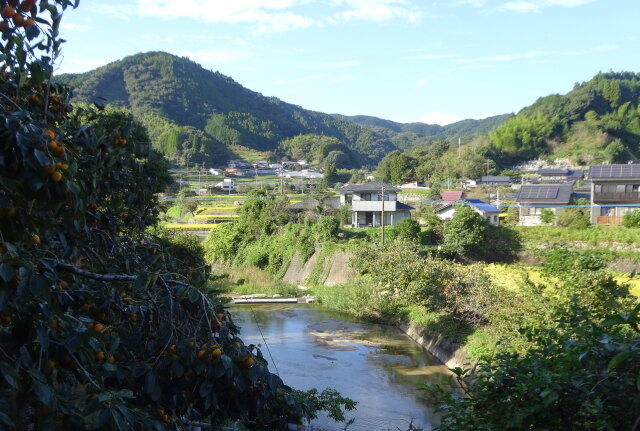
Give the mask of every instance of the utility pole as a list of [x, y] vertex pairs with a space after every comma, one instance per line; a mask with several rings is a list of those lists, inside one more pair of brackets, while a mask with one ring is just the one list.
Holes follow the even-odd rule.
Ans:
[[283, 194], [284, 180], [284, 160], [281, 160], [280, 171], [280, 194]]
[[381, 221], [381, 244], [384, 244], [385, 234], [385, 217], [384, 204], [385, 200], [384, 187], [384, 183], [382, 183], [382, 197], [381, 195], [382, 200]]
[[462, 158], [461, 157], [461, 139], [459, 136], [458, 141], [458, 159]]

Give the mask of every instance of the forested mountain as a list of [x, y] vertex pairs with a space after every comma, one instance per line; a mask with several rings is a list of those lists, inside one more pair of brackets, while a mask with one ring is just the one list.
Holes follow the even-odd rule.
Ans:
[[[478, 179], [481, 175], [498, 174], [520, 177], [520, 173], [509, 168], [518, 162], [541, 157], [552, 159], [567, 159], [574, 165], [588, 165], [596, 163], [625, 163], [629, 161], [637, 162], [640, 156], [640, 74], [630, 72], [610, 73], [600, 73], [587, 82], [576, 83], [573, 89], [565, 95], [553, 94], [539, 99], [487, 133], [470, 140], [464, 140], [461, 150], [450, 138], [448, 144], [443, 142], [427, 146], [415, 145], [403, 152], [395, 151], [388, 154], [378, 165], [376, 174], [380, 180], [396, 183], [407, 181], [436, 182], [445, 180]], [[397, 141], [409, 125], [398, 125], [391, 122], [370, 117], [356, 117], [355, 121], [395, 130], [399, 133], [393, 138]], [[461, 128], [471, 119], [450, 126]]]
[[630, 160], [637, 161], [640, 149], [640, 75], [632, 72], [611, 72], [598, 74], [585, 83], [576, 83], [573, 89], [565, 95], [556, 94], [540, 98], [532, 105], [522, 110], [503, 125], [488, 134], [490, 139], [495, 146], [496, 154], [507, 160], [525, 159], [544, 155], [554, 158], [562, 157], [569, 158], [576, 164], [589, 164], [601, 162], [625, 162]]
[[[264, 152], [293, 157], [301, 154], [304, 148], [314, 147], [313, 158], [321, 161], [331, 153], [331, 161], [345, 167], [373, 166], [391, 151], [410, 147], [457, 134], [487, 133], [491, 119], [456, 123], [462, 127], [456, 132], [452, 125], [446, 127], [416, 123], [405, 125], [378, 119], [374, 121], [362, 121], [363, 117], [352, 118], [316, 112], [249, 90], [225, 75], [207, 70], [191, 60], [160, 52], [151, 52], [131, 56], [83, 74], [61, 75], [57, 79], [72, 86], [74, 90], [74, 102], [109, 104], [130, 109], [148, 128], [155, 147], [163, 151], [170, 159], [179, 164], [205, 162], [208, 166], [219, 165], [239, 151], [246, 155], [246, 149], [254, 150], [262, 157]], [[336, 138], [331, 143], [317, 144], [327, 137]]]
[[[511, 114], [505, 114], [493, 116], [478, 120], [470, 119], [463, 120], [443, 126], [432, 124], [427, 124], [418, 122], [410, 123], [400, 123], [375, 117], [362, 115], [352, 116], [343, 116], [335, 114], [340, 117], [365, 126], [374, 127], [378, 127], [388, 129], [399, 134], [411, 134], [416, 135], [416, 138], [428, 138], [429, 141], [449, 139], [482, 134], [486, 134], [494, 128], [503, 124], [510, 118]], [[416, 145], [415, 139], [411, 144]]]

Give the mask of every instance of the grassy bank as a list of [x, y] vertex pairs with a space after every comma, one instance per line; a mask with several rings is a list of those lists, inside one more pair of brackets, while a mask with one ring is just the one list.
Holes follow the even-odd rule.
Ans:
[[261, 294], [267, 295], [300, 296], [304, 296], [307, 292], [300, 289], [296, 286], [276, 278], [271, 274], [266, 271], [254, 266], [239, 267], [217, 266], [214, 272], [219, 275], [214, 284], [217, 291], [225, 293], [242, 295]]
[[576, 229], [568, 227], [554, 226], [538, 226], [534, 227], [513, 227], [521, 236], [523, 242], [545, 242], [556, 243], [581, 242], [595, 246], [605, 243], [640, 244], [640, 229], [631, 228], [627, 228], [620, 226], [592, 226], [585, 229]]

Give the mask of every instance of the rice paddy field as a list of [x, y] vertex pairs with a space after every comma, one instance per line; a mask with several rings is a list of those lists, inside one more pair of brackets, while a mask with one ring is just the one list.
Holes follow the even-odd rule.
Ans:
[[[537, 268], [518, 264], [488, 264], [485, 268], [485, 272], [496, 286], [515, 291], [519, 290], [525, 282], [526, 278], [535, 283], [542, 284], [547, 284]], [[614, 278], [617, 282], [627, 284], [631, 293], [640, 299], [640, 276], [631, 277], [628, 273], [615, 273]]]

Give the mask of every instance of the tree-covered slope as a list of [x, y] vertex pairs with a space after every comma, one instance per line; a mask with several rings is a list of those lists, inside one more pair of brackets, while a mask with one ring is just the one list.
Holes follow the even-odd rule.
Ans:
[[[191, 161], [194, 157], [205, 158], [197, 152], [216, 150], [219, 155], [225, 152], [223, 147], [241, 146], [260, 151], [276, 151], [281, 141], [303, 134], [325, 135], [340, 139], [354, 154], [353, 165], [374, 164], [395, 147], [388, 133], [365, 127], [344, 119], [318, 112], [311, 111], [247, 89], [229, 77], [205, 69], [191, 60], [160, 52], [151, 52], [131, 56], [86, 73], [74, 75], [60, 75], [58, 80], [74, 87], [74, 101], [117, 105], [131, 109], [135, 116], [162, 128], [151, 133], [155, 146], [166, 151], [179, 152], [173, 160], [184, 162]], [[183, 154], [179, 145], [184, 142], [189, 142], [188, 148], [194, 155]], [[203, 133], [200, 137], [193, 129]]]
[[489, 137], [500, 155], [506, 159], [523, 159], [545, 155], [552, 157], [569, 157], [576, 163], [585, 164], [601, 162], [622, 162], [630, 160], [637, 160], [639, 154], [640, 132], [640, 75], [632, 72], [611, 72], [598, 74], [589, 81], [575, 84], [574, 88], [565, 95], [555, 94], [540, 98], [530, 106], [523, 109], [503, 125], [489, 133]]
[[400, 123], [375, 117], [362, 115], [352, 116], [340, 116], [340, 117], [365, 126], [386, 128], [397, 133], [409, 133], [414, 134], [422, 138], [426, 137], [434, 139], [448, 139], [488, 133], [491, 130], [507, 121], [511, 114], [503, 114], [477, 120], [473, 119], [467, 119], [443, 126], [435, 124], [427, 124], [419, 122], [407, 123]]

